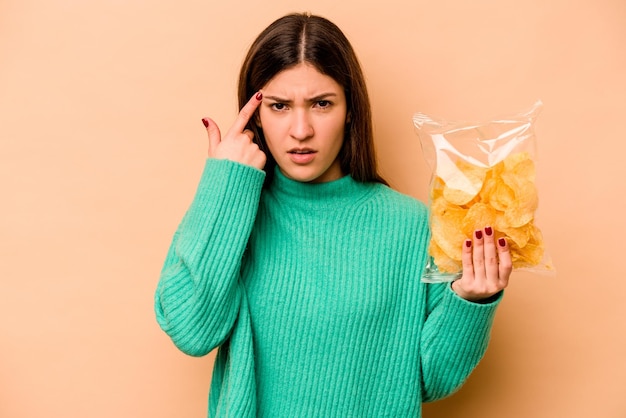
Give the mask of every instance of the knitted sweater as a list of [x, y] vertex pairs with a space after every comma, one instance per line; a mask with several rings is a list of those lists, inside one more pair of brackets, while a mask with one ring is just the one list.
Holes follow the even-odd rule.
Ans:
[[270, 187], [263, 190], [264, 172], [226, 160], [208, 159], [193, 202], [175, 233], [154, 298], [158, 322], [180, 350], [192, 356], [203, 356], [218, 346], [209, 396], [209, 417], [289, 417], [293, 418], [330, 417], [421, 417], [421, 403], [447, 396], [459, 388], [484, 354], [498, 300], [487, 304], [470, 303], [457, 296], [448, 284], [425, 284], [420, 281], [429, 235], [426, 206], [381, 184], [360, 183], [347, 176], [329, 183], [305, 184], [286, 178], [278, 169]]

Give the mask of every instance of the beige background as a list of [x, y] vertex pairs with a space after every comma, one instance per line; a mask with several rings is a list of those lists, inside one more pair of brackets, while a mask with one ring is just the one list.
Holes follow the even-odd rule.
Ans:
[[196, 0], [159, 1], [135, 0], [0, 0], [0, 417], [203, 417], [213, 356], [197, 359], [180, 354], [158, 328], [152, 310], [153, 293], [170, 237], [192, 196], [206, 155], [206, 135], [199, 119], [208, 114], [226, 128], [235, 116], [235, 78], [245, 51], [255, 35], [273, 19], [287, 12], [308, 10], [329, 17], [342, 27], [357, 49], [365, 69], [373, 101], [377, 141], [383, 173], [399, 191], [425, 199], [429, 174], [410, 120], [416, 110], [452, 119], [484, 119], [525, 109], [540, 98], [545, 105], [536, 125], [540, 143], [540, 223], [559, 275], [553, 278], [517, 273], [498, 313], [489, 353], [465, 386], [456, 395], [425, 407], [425, 418], [626, 417], [626, 364], [624, 247], [626, 210], [624, 154], [626, 150], [626, 3], [622, 0], [564, 0], [388, 1], [369, 4], [355, 0], [209, 2]]

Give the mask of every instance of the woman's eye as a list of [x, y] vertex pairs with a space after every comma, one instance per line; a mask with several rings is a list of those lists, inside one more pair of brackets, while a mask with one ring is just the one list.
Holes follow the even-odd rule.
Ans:
[[280, 111], [280, 110], [284, 110], [286, 106], [285, 105], [284, 103], [275, 103], [271, 105], [272, 109]]
[[323, 108], [329, 107], [331, 104], [331, 102], [327, 100], [321, 100], [317, 102], [318, 107]]

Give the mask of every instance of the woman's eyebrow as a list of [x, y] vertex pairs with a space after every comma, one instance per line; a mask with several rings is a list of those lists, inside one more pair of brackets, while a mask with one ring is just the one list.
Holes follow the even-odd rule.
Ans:
[[310, 104], [311, 103], [329, 99], [329, 98], [333, 98], [337, 97], [337, 94], [333, 92], [326, 92], [328, 93], [323, 93], [315, 96], [307, 100]]
[[272, 96], [265, 94], [264, 97], [266, 99], [278, 102], [284, 103], [288, 102], [288, 100], [280, 97], [278, 96]]
[[[338, 93], [330, 92], [325, 92], [304, 100], [307, 102], [314, 102], [327, 99], [332, 97], [336, 97]], [[269, 95], [265, 95], [264, 98], [270, 100], [281, 103], [291, 103], [292, 101], [288, 99], [278, 96]]]

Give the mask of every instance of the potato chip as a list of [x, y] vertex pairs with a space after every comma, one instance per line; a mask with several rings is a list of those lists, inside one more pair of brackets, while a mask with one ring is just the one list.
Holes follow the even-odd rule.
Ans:
[[534, 214], [538, 206], [538, 196], [536, 188], [533, 182], [517, 175], [513, 172], [504, 172], [500, 175], [503, 181], [514, 193], [514, 199], [504, 211], [506, 220], [510, 226], [517, 227], [523, 226], [534, 218]]
[[519, 153], [511, 154], [503, 161], [504, 166], [504, 170], [510, 172], [514, 172], [516, 176], [527, 179], [533, 182], [535, 181], [535, 165], [533, 161], [530, 157], [528, 153], [524, 152]]
[[456, 167], [445, 174], [442, 179], [445, 184], [443, 191], [443, 195], [448, 202], [458, 205], [465, 205], [477, 196], [481, 189], [487, 172], [486, 169], [479, 167], [461, 160], [454, 166]]
[[431, 191], [431, 197], [430, 195], [431, 202], [441, 197], [443, 197], [443, 189], [445, 185], [444, 181], [439, 177], [437, 177], [433, 179]]
[[[544, 245], [540, 233], [533, 236], [523, 248], [518, 247], [515, 243], [510, 244], [511, 258], [512, 256], [513, 267], [518, 269], [536, 266], [542, 261], [544, 253]], [[537, 228], [535, 232], [539, 232]]]
[[506, 224], [504, 217], [500, 217], [495, 224], [494, 229], [502, 233], [512, 241], [520, 248], [523, 248], [527, 244], [531, 237], [531, 232], [530, 228], [534, 225], [529, 223], [521, 227], [511, 227]]
[[466, 237], [459, 227], [465, 217], [467, 210], [459, 207], [450, 203], [444, 198], [436, 198], [431, 205], [431, 228], [432, 238], [446, 255], [451, 258], [457, 260], [461, 260], [462, 245]]
[[486, 203], [479, 202], [472, 205], [467, 212], [461, 224], [461, 228], [466, 238], [472, 237], [473, 232], [486, 226], [491, 226], [495, 225], [498, 213], [495, 209]]
[[493, 170], [487, 171], [487, 174], [483, 186], [478, 195], [479, 200], [485, 203], [490, 204], [492, 195], [496, 193], [495, 189], [497, 186], [497, 178], [493, 175]]
[[495, 185], [494, 185], [489, 198], [489, 202], [491, 206], [500, 211], [505, 211], [514, 204], [516, 199], [515, 192], [500, 176], [494, 180]]
[[445, 273], [454, 273], [460, 270], [462, 267], [460, 260], [455, 260], [451, 258], [436, 244], [435, 240], [431, 240], [429, 244], [429, 253], [433, 258], [436, 265], [439, 271]]

